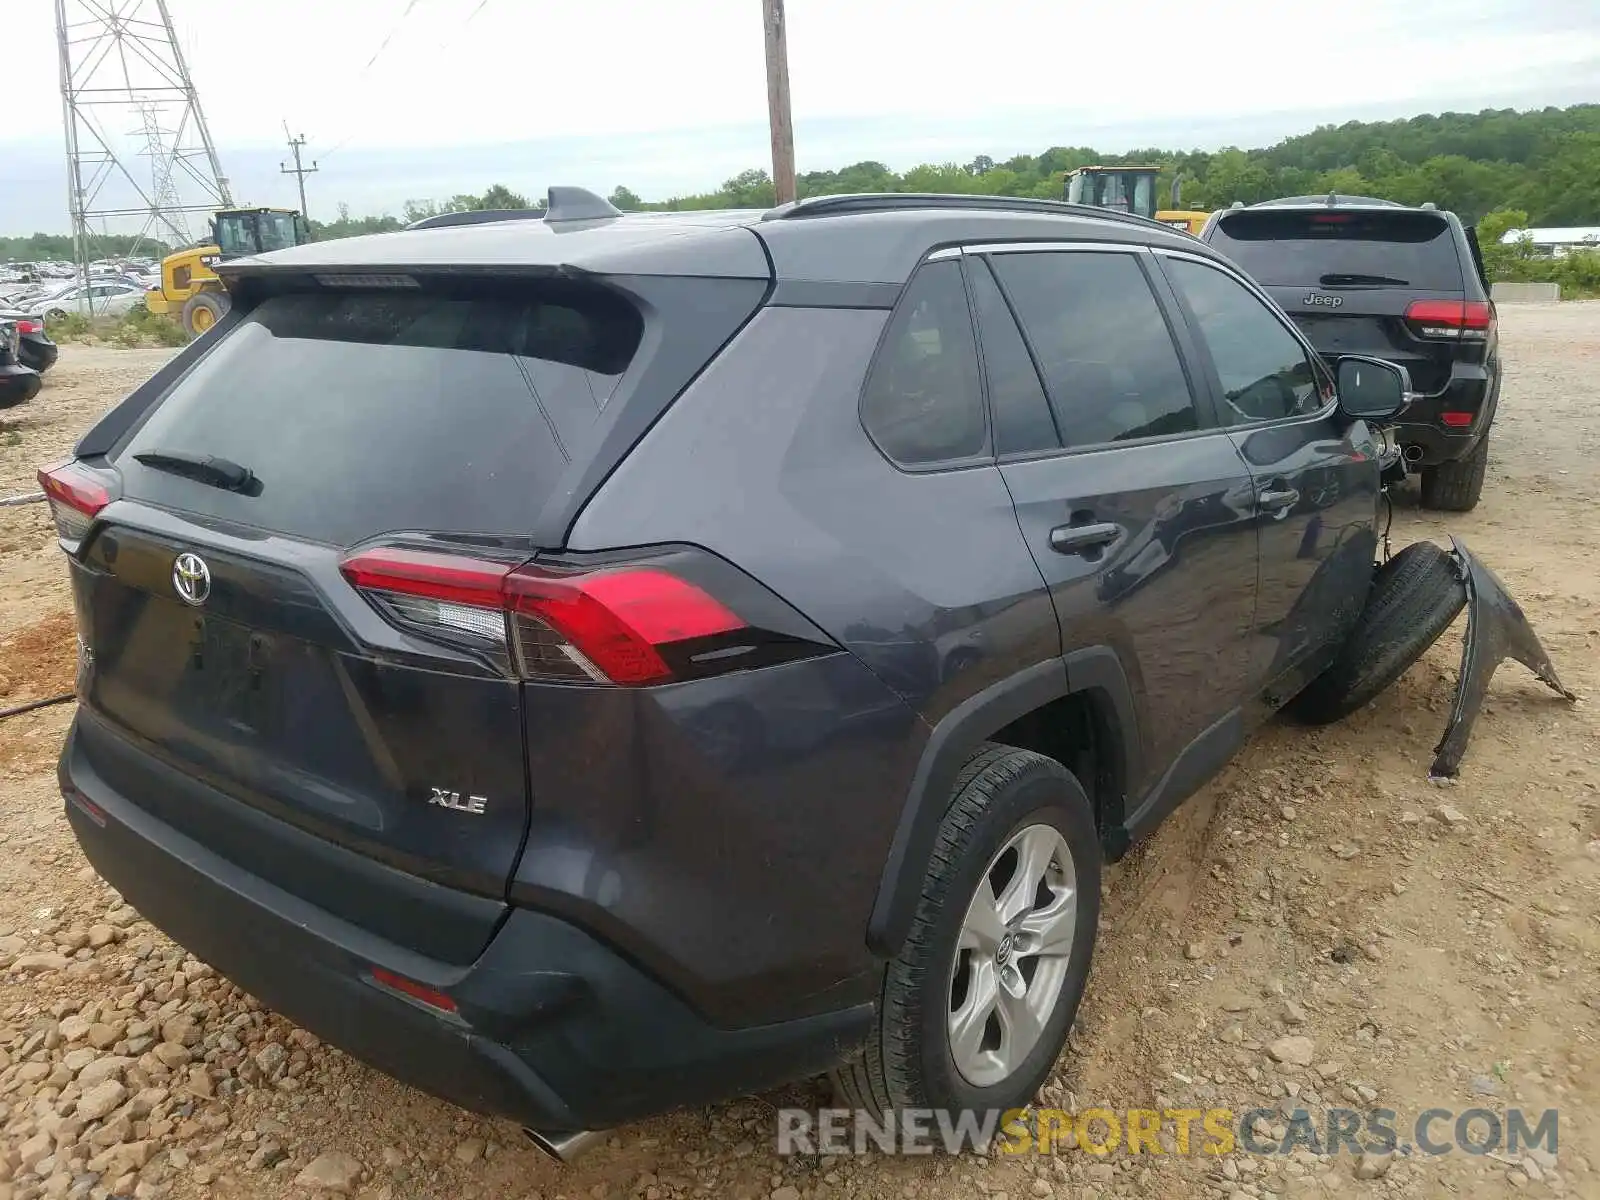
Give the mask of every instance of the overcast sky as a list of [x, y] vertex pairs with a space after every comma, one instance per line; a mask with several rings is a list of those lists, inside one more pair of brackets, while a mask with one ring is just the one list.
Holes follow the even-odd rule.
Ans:
[[[798, 163], [801, 171], [875, 158], [892, 166], [1039, 151], [1052, 144], [1088, 144], [1107, 151], [1150, 145], [1190, 148], [1264, 144], [1322, 123], [1503, 106], [1526, 107], [1600, 100], [1600, 3], [1595, 0], [1227, 0], [1081, 4], [1040, 0], [786, 0]], [[307, 182], [312, 215], [330, 217], [341, 200], [358, 213], [397, 211], [406, 199], [439, 198], [501, 182], [532, 194], [555, 182], [607, 191], [622, 183], [647, 198], [711, 188], [743, 168], [768, 165], [760, 0], [167, 0], [238, 203], [293, 204], [293, 177], [279, 174], [285, 119], [322, 166]], [[6, 120], [0, 124], [0, 234], [68, 229], [53, 6], [44, 0], [4, 0]], [[122, 141], [139, 127], [139, 114], [105, 111], [108, 137]], [[115, 0], [120, 10], [141, 4], [153, 14], [155, 0]]]

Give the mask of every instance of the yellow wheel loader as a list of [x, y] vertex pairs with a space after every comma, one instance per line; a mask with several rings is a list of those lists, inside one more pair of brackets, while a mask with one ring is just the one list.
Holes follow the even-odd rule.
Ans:
[[300, 245], [310, 240], [309, 227], [301, 213], [288, 209], [256, 208], [220, 210], [212, 217], [210, 242], [173, 252], [161, 262], [161, 285], [146, 293], [146, 305], [152, 313], [175, 317], [191, 339], [211, 328], [229, 309], [229, 297], [212, 267], [218, 262], [230, 258], [250, 256]]
[[1157, 180], [1161, 168], [1154, 166], [1087, 166], [1068, 173], [1065, 184], [1065, 199], [1071, 202], [1118, 210], [1156, 220], [1194, 235], [1200, 232], [1208, 213], [1177, 208], [1181, 177], [1174, 179], [1172, 191], [1172, 207], [1164, 210], [1157, 209]]

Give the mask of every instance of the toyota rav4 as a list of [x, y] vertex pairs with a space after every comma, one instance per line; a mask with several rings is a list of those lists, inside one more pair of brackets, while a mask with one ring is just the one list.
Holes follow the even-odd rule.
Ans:
[[234, 298], [228, 315], [88, 431], [69, 462], [41, 474], [70, 569], [80, 634], [79, 707], [59, 765], [69, 820], [95, 868], [150, 920], [271, 1007], [389, 1073], [474, 1110], [516, 1118], [561, 1151], [587, 1131], [827, 1070], [859, 1108], [1001, 1109], [1026, 1102], [1056, 1059], [1082, 993], [1096, 936], [1101, 870], [1228, 761], [1254, 727], [1285, 705], [1331, 720], [1377, 692], [1461, 609], [1460, 556], [1412, 546], [1375, 572], [1384, 420], [1406, 402], [1405, 369], [1362, 357], [1326, 363], [1266, 294], [1210, 247], [1152, 222], [1059, 203], [974, 197], [830, 197], [771, 211], [623, 216], [587, 192], [560, 189], [545, 214], [465, 214], [392, 235], [318, 243], [220, 267]]

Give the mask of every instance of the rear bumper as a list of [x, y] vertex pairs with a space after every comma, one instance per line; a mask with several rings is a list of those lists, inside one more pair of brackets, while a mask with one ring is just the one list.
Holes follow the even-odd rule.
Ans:
[[[1470, 453], [1492, 424], [1498, 400], [1500, 376], [1498, 369], [1458, 366], [1450, 382], [1442, 391], [1420, 397], [1406, 409], [1403, 420], [1392, 426], [1396, 439], [1402, 447], [1408, 449], [1407, 461], [1415, 468], [1424, 468], [1459, 459]], [[1447, 424], [1445, 413], [1471, 415], [1466, 424]]]
[[[775, 1024], [729, 1030], [712, 1026], [659, 983], [579, 928], [545, 914], [515, 908], [476, 961], [464, 967], [440, 963], [359, 929], [221, 858], [107, 785], [78, 747], [80, 717], [67, 738], [58, 770], [69, 822], [95, 869], [153, 924], [271, 1008], [353, 1055], [402, 1081], [476, 1112], [500, 1116], [543, 1130], [601, 1129], [685, 1105], [703, 1104], [821, 1072], [845, 1058], [863, 1041], [873, 1017], [870, 1004]], [[456, 1015], [440, 1013], [374, 982], [374, 966], [446, 993], [458, 1005]]]
[[0, 365], [0, 406], [21, 403], [32, 399], [40, 390], [42, 383], [39, 374], [30, 368], [18, 365]]
[[46, 371], [56, 363], [59, 353], [59, 347], [52, 341], [39, 340], [23, 337], [20, 343], [18, 356], [22, 364], [40, 373]]

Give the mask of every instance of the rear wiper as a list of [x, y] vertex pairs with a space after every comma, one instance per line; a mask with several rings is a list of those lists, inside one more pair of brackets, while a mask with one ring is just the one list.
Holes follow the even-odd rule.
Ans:
[[1320, 276], [1319, 283], [1324, 286], [1354, 285], [1409, 286], [1408, 280], [1388, 276], [1356, 273], [1331, 273]]
[[224, 490], [252, 494], [257, 490], [257, 480], [250, 469], [229, 459], [207, 455], [196, 455], [177, 452], [148, 451], [132, 455], [138, 462], [153, 469], [181, 476]]

